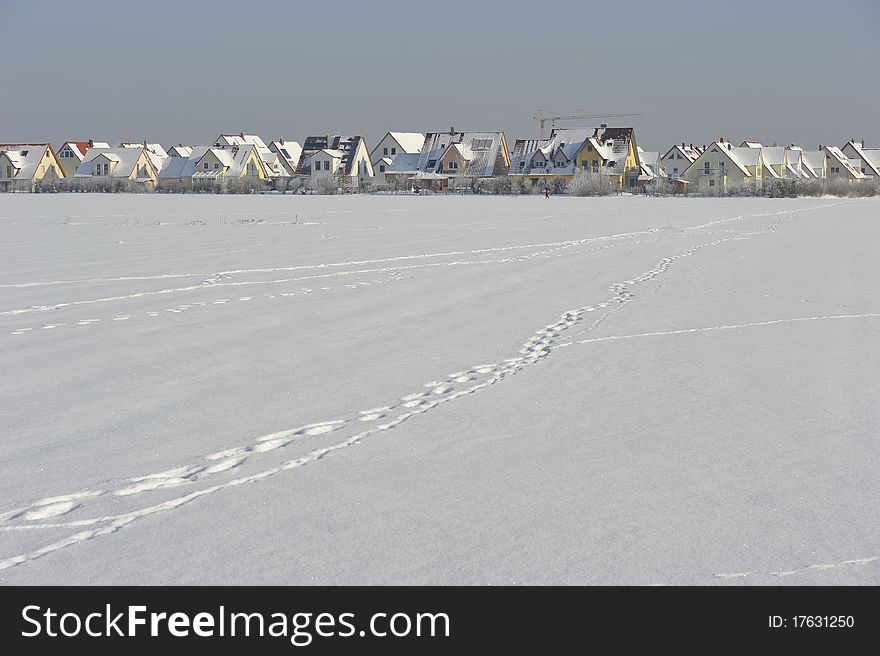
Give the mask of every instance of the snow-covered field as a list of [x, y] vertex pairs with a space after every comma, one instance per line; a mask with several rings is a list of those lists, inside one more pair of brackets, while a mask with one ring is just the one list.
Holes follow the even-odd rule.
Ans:
[[880, 584], [880, 200], [601, 198], [0, 195], [0, 581], [9, 584], [152, 583], [409, 584]]

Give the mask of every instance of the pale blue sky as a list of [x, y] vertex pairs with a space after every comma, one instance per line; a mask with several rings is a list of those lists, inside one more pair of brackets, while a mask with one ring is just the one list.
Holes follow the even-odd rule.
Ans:
[[0, 142], [82, 139], [206, 143], [222, 132], [254, 132], [265, 138], [303, 139], [308, 134], [337, 133], [363, 134], [372, 143], [388, 130], [436, 131], [445, 129], [504, 130], [509, 139], [536, 135], [535, 110], [583, 109], [591, 113], [641, 112], [641, 116], [608, 123], [632, 123], [644, 149], [662, 149], [676, 141], [703, 143], [719, 136], [815, 146], [819, 143], [841, 144], [853, 136], [880, 147], [880, 4], [871, 0], [738, 1], [527, 2], [332, 0], [323, 3], [211, 0], [128, 2], [121, 0], [0, 0], [0, 26], [5, 64], [0, 70]]

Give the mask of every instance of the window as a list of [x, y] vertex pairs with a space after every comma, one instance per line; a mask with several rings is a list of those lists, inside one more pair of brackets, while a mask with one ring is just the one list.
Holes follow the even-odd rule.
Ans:
[[215, 162], [214, 165], [213, 169], [216, 171], [220, 170], [219, 169], [219, 163]]
[[592, 165], [594, 168], [598, 168], [599, 164], [599, 160], [595, 159], [592, 161]]
[[475, 139], [472, 141], [471, 148], [473, 150], [486, 150], [492, 147], [492, 139]]
[[588, 144], [587, 149], [588, 152], [593, 152], [593, 148], [591, 144]]
[[448, 171], [449, 170], [454, 170], [458, 169], [458, 162], [454, 160], [450, 160], [447, 164]]
[[280, 150], [285, 159], [289, 160], [292, 158], [291, 157], [287, 150], [283, 148], [280, 149]]
[[715, 181], [714, 179], [710, 179], [709, 182], [709, 186], [711, 187], [715, 185]]
[[676, 167], [677, 168], [673, 168], [673, 172], [674, 174], [678, 174], [678, 168]]
[[385, 165], [383, 163], [379, 168], [381, 173], [384, 173], [386, 169]]
[[710, 170], [710, 164], [707, 160], [705, 163], [704, 161], [704, 172], [705, 174], [709, 174]]
[[203, 170], [208, 171], [209, 169], [209, 164], [208, 162], [204, 162], [203, 165]]
[[435, 159], [431, 159], [430, 161], [429, 159], [427, 166], [428, 168], [432, 168], [436, 166], [436, 161]]
[[725, 167], [725, 163], [724, 161], [720, 161], [719, 163], [719, 167], [722, 172], [724, 171]]
[[386, 156], [389, 154], [389, 150], [386, 146], [386, 148], [383, 148], [383, 155], [387, 155]]
[[397, 148], [393, 147], [391, 149], [391, 155], [395, 155], [397, 154], [396, 149]]
[[7, 166], [6, 173], [6, 177], [8, 178], [12, 178], [13, 176], [12, 170], [12, 166]]

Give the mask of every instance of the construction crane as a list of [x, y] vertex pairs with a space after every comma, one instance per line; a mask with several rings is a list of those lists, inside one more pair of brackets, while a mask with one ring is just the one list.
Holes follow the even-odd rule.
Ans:
[[640, 113], [624, 113], [602, 114], [583, 114], [563, 115], [547, 117], [542, 109], [538, 109], [536, 115], [532, 117], [539, 122], [539, 138], [544, 139], [545, 124], [548, 119], [551, 123], [551, 129], [555, 127], [556, 121], [567, 120], [579, 120], [607, 118], [640, 116]]

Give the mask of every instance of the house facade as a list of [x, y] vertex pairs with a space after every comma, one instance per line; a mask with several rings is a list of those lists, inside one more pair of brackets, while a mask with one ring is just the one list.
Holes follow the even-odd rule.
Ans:
[[764, 174], [762, 148], [736, 147], [722, 138], [707, 147], [685, 171], [682, 178], [703, 194], [719, 194], [727, 192], [731, 185], [747, 182], [757, 185], [761, 184]]
[[398, 155], [419, 153], [424, 143], [425, 133], [409, 132], [387, 132], [370, 154], [370, 158], [374, 171], [374, 183], [379, 184], [384, 184], [386, 170], [394, 161]]
[[699, 156], [702, 152], [703, 148], [682, 142], [681, 144], [676, 144], [669, 148], [661, 158], [660, 163], [666, 175], [678, 180], [687, 169]]
[[880, 148], [866, 148], [864, 140], [859, 142], [851, 140], [839, 150], [850, 160], [857, 159], [861, 162], [859, 169], [863, 175], [870, 179], [880, 179]]
[[0, 144], [0, 191], [9, 192], [31, 192], [35, 190], [37, 184], [42, 181], [58, 180], [64, 177], [63, 169], [51, 144]]
[[510, 175], [523, 177], [538, 185], [542, 185], [554, 178], [561, 178], [567, 181], [572, 179], [577, 170], [608, 177], [615, 189], [635, 188], [642, 173], [638, 148], [633, 128], [603, 127], [598, 128], [555, 128], [547, 140], [518, 140], [515, 145], [510, 168]]
[[374, 172], [365, 140], [362, 136], [322, 135], [307, 137], [303, 144], [299, 162], [296, 167], [297, 175], [308, 178], [313, 185], [317, 183], [319, 178], [334, 178], [341, 189], [351, 191], [368, 187], [374, 179]]
[[145, 147], [128, 147], [101, 148], [93, 147], [87, 152], [85, 158], [78, 166], [74, 177], [78, 179], [109, 180], [126, 180], [138, 183], [149, 189], [153, 189], [158, 179], [158, 171]]
[[829, 179], [841, 179], [851, 183], [856, 183], [864, 180], [868, 177], [861, 170], [862, 163], [860, 159], [852, 160], [844, 154], [840, 148], [826, 145], [820, 148], [825, 153], [826, 161], [826, 177]]

